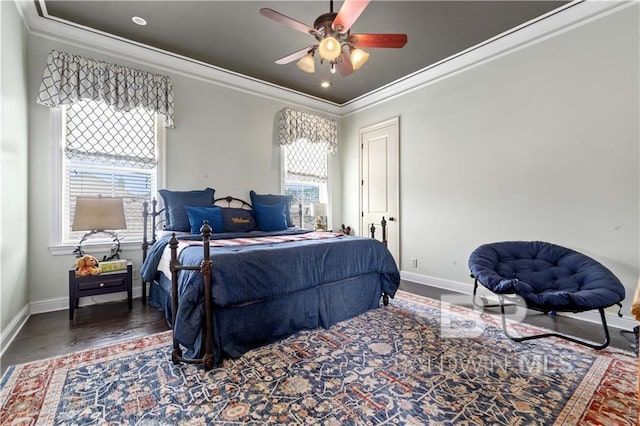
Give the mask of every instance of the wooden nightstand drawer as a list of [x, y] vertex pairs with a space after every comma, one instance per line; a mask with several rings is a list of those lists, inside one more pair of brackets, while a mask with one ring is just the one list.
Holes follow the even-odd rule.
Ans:
[[126, 283], [125, 278], [110, 278], [104, 277], [104, 279], [96, 280], [95, 278], [87, 281], [79, 280], [77, 281], [78, 291], [80, 292], [88, 290], [107, 288], [121, 287], [124, 292], [126, 289]]
[[127, 261], [127, 268], [124, 270], [109, 272], [98, 275], [82, 277], [75, 277], [75, 269], [69, 269], [69, 318], [73, 321], [75, 308], [78, 307], [80, 298], [118, 292], [127, 292], [127, 298], [129, 310], [132, 310], [132, 263]]

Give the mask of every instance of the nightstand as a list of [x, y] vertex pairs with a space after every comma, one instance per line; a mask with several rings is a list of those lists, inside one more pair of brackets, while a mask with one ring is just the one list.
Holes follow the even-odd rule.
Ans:
[[75, 268], [69, 270], [69, 317], [72, 321], [74, 317], [74, 312], [78, 305], [80, 297], [84, 297], [126, 291], [128, 294], [128, 306], [130, 311], [132, 308], [132, 263], [128, 261], [126, 270], [116, 271], [92, 276], [78, 277], [75, 276]]

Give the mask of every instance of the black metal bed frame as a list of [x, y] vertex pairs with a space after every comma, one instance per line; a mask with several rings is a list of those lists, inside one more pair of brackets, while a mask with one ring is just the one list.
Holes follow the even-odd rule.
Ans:
[[[212, 263], [210, 256], [210, 241], [212, 229], [206, 220], [200, 230], [203, 244], [203, 260], [199, 266], [191, 265], [183, 265], [179, 263], [177, 250], [179, 243], [174, 232], [169, 242], [169, 246], [171, 254], [170, 267], [172, 285], [171, 289], [172, 307], [172, 330], [175, 329], [175, 320], [178, 307], [178, 273], [183, 270], [198, 271], [203, 275], [203, 283], [210, 283]], [[173, 335], [173, 348], [171, 357], [174, 364], [184, 363], [193, 364], [202, 364], [206, 371], [213, 368], [213, 338], [211, 321], [213, 310], [211, 298], [211, 285], [204, 285], [205, 319], [205, 324], [204, 355], [200, 358], [185, 358], [178, 342]], [[156, 243], [156, 230], [159, 223], [156, 219], [165, 209], [157, 210], [157, 201], [152, 199], [152, 211], [148, 211], [148, 201], [143, 202], [143, 230], [144, 234], [142, 243], [143, 261], [146, 257], [150, 244]], [[223, 202], [227, 202], [227, 207], [240, 204], [240, 208], [250, 209], [252, 204], [237, 198], [228, 196], [213, 200], [213, 205], [219, 205]], [[380, 224], [382, 232], [382, 243], [387, 247], [386, 230], [387, 222], [383, 216]], [[146, 305], [146, 290], [147, 284], [143, 279], [142, 288], [142, 303]], [[152, 239], [148, 242], [147, 237], [149, 215], [151, 219]], [[376, 226], [372, 223], [369, 229], [371, 238], [375, 238]], [[385, 306], [389, 305], [389, 297], [386, 293], [382, 293], [382, 299]]]

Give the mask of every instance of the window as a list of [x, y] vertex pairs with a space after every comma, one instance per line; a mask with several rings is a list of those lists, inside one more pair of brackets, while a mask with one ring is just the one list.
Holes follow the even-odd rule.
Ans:
[[122, 242], [140, 241], [142, 237], [142, 202], [151, 199], [157, 191], [158, 179], [158, 132], [161, 127], [157, 125], [157, 114], [140, 107], [129, 111], [116, 111], [104, 103], [91, 101], [81, 101], [62, 108], [62, 159], [61, 224], [60, 241], [63, 245], [76, 244], [87, 231], [71, 231], [75, 209], [75, 201], [78, 196], [90, 196], [123, 197], [127, 230], [116, 230]]
[[[327, 163], [328, 153], [327, 145], [322, 143], [313, 143], [301, 138], [294, 143], [284, 146], [284, 194], [292, 195], [291, 210], [291, 215], [295, 225], [308, 229], [315, 229], [318, 216], [327, 224], [328, 196], [327, 191], [328, 169]], [[302, 212], [302, 223], [300, 223], [300, 212]]]

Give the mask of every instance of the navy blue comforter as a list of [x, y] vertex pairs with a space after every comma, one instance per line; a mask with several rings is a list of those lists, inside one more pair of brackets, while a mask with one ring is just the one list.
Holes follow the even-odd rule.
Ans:
[[[369, 238], [343, 236], [327, 239], [227, 247], [211, 247], [212, 273], [212, 300], [214, 311], [223, 312], [232, 307], [245, 307], [293, 296], [292, 300], [301, 295], [312, 294], [308, 290], [365, 276], [372, 275], [378, 289], [377, 300], [382, 291], [393, 298], [399, 285], [400, 277], [396, 264], [386, 247], [378, 241]], [[180, 271], [178, 284], [179, 304], [176, 320], [174, 335], [181, 344], [188, 348], [194, 348], [201, 336], [204, 312], [202, 276], [198, 271]], [[158, 263], [169, 240], [167, 235], [153, 245], [141, 269], [142, 278], [148, 283], [156, 279]], [[181, 265], [200, 265], [202, 258], [202, 245], [186, 247], [179, 255]], [[352, 290], [347, 299], [353, 299], [354, 309], [362, 311], [362, 302]], [[212, 238], [236, 238], [238, 234], [213, 234]], [[296, 233], [307, 232], [298, 229], [291, 229], [283, 233]], [[276, 305], [285, 310], [287, 303]], [[252, 231], [251, 236], [265, 236]], [[322, 321], [325, 326], [332, 325]]]

